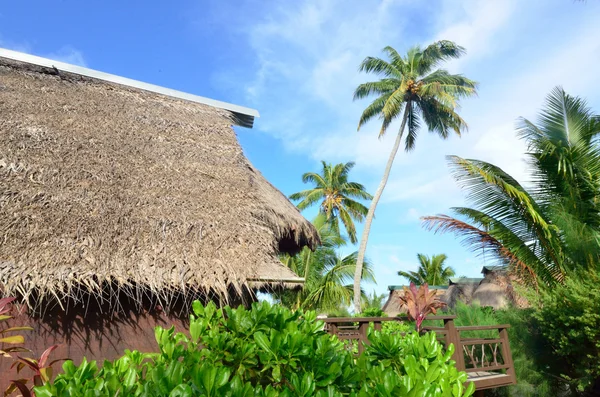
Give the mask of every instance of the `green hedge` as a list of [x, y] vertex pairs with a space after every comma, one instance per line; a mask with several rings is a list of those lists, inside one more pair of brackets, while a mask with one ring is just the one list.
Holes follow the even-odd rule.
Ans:
[[105, 361], [100, 369], [95, 362], [85, 361], [78, 366], [68, 361], [63, 366], [63, 371], [52, 384], [35, 388], [37, 396], [157, 396], [333, 396], [470, 396], [473, 392], [473, 384], [465, 388], [466, 374], [457, 371], [451, 359], [452, 349], [446, 352], [431, 333], [421, 336], [413, 332], [405, 336], [373, 332], [369, 336], [371, 344], [361, 358], [356, 359], [337, 338], [322, 331], [323, 322], [316, 321], [314, 312], [296, 312], [264, 302], [254, 304], [250, 310], [229, 308], [217, 309], [213, 303], [205, 307], [195, 301], [190, 321], [189, 335], [158, 327], [155, 333], [161, 353], [150, 354], [127, 350], [124, 356], [112, 362]]

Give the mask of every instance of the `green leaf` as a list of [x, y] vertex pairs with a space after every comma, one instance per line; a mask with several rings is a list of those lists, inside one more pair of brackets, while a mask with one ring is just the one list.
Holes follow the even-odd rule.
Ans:
[[0, 338], [0, 343], [16, 344], [20, 344], [24, 343], [24, 337], [20, 335], [14, 335], [12, 336], [11, 336]]

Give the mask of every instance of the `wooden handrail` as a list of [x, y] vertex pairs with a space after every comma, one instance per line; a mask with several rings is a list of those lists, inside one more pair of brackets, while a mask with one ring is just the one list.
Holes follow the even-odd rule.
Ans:
[[501, 365], [500, 365], [485, 367], [470, 368], [463, 370], [468, 373], [477, 372], [483, 372], [496, 371], [504, 369], [509, 369], [510, 367], [509, 365], [505, 364]]
[[[398, 316], [394, 317], [336, 317], [317, 319], [326, 323], [345, 323], [376, 322], [399, 321], [412, 321], [406, 316]], [[425, 320], [453, 320], [457, 318], [457, 315], [440, 316], [434, 315], [436, 316], [427, 316]]]
[[463, 346], [468, 345], [477, 345], [495, 343], [502, 343], [505, 341], [502, 339], [475, 339], [477, 338], [469, 339], [462, 339], [461, 337], [461, 343]]
[[[516, 377], [509, 345], [507, 328], [511, 328], [509, 324], [474, 326], [456, 326], [454, 322], [455, 315], [449, 316], [429, 316], [424, 320], [440, 320], [444, 322], [444, 327], [434, 326], [423, 326], [423, 331], [433, 331], [447, 348], [452, 343], [455, 348], [452, 357], [458, 370], [473, 374], [484, 373], [469, 379], [475, 382], [477, 390], [516, 384]], [[399, 316], [395, 317], [372, 317], [330, 318], [320, 319], [325, 323], [327, 332], [338, 336], [341, 340], [358, 341], [358, 355], [362, 354], [369, 341], [367, 335], [371, 322], [375, 330], [381, 330], [383, 322], [398, 321], [410, 321], [407, 316]], [[498, 338], [461, 338], [461, 332], [476, 331], [498, 331]], [[486, 354], [486, 344], [492, 351], [492, 359], [485, 360]], [[465, 353], [469, 359], [469, 364], [475, 366], [468, 369], [465, 360]], [[498, 364], [496, 354], [501, 354], [502, 364]], [[506, 371], [506, 373], [499, 373], [490, 371]], [[479, 350], [472, 350], [479, 346], [483, 347]], [[490, 375], [503, 375], [499, 377], [490, 377]], [[472, 353], [477, 351], [477, 357]]]
[[459, 331], [470, 331], [491, 330], [495, 330], [506, 329], [510, 328], [510, 324], [500, 324], [502, 325], [498, 325], [476, 326], [458, 326], [455, 328]]

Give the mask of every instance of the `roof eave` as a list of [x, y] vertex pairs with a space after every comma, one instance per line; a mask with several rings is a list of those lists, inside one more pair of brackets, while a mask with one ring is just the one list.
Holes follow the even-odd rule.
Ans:
[[181, 99], [206, 105], [229, 111], [232, 115], [233, 124], [252, 129], [255, 117], [260, 117], [257, 110], [208, 98], [187, 93], [111, 74], [83, 67], [11, 50], [0, 48], [0, 57], [61, 71], [104, 81], [122, 85]]

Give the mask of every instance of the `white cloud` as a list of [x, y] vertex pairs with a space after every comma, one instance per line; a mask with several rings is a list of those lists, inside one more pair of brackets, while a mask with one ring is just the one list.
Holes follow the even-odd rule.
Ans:
[[82, 52], [70, 46], [64, 46], [56, 51], [51, 53], [42, 55], [42, 56], [50, 59], [75, 65], [80, 66], [86, 67], [87, 64], [83, 55]]
[[81, 66], [87, 66], [85, 59], [81, 51], [78, 50], [69, 45], [62, 46], [56, 51], [49, 53], [40, 53], [28, 43], [23, 41], [15, 41], [4, 38], [0, 33], [0, 47], [9, 49], [20, 52], [38, 55], [50, 59], [76, 65]]
[[8, 39], [7, 39], [0, 34], [0, 47], [16, 51], [28, 53], [31, 51], [31, 47], [28, 43], [24, 42], [16, 42], [12, 40]]
[[[498, 48], [494, 36], [497, 31], [505, 27], [516, 10], [517, 2], [513, 0], [498, 0], [494, 1], [478, 0], [467, 0], [460, 2], [453, 0], [447, 0], [443, 2], [440, 21], [440, 30], [435, 36], [435, 40], [451, 40], [468, 49], [466, 56], [454, 61], [451, 68], [454, 72], [461, 72], [461, 66], [477, 58], [493, 55]], [[490, 45], [493, 41], [495, 45]]]

